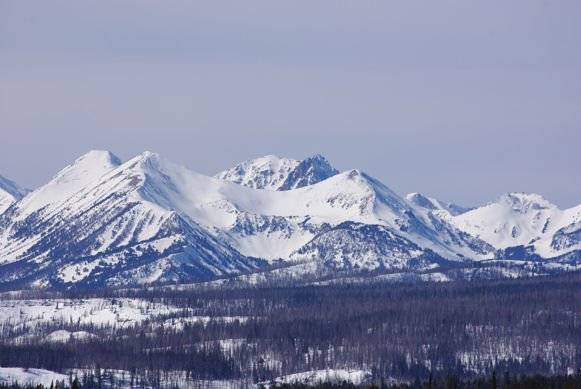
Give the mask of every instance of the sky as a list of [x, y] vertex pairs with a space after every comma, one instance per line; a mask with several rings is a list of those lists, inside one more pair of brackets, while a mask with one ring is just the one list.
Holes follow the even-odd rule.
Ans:
[[483, 204], [511, 191], [537, 192], [564, 208], [581, 203], [581, 2], [577, 0], [403, 1], [151, 1], [147, 0], [47, 1], [0, 0], [0, 174], [32, 188], [45, 182], [61, 168], [90, 149], [108, 149], [125, 160], [148, 149], [201, 173], [213, 174], [246, 159], [268, 154], [300, 159], [316, 153], [324, 154], [339, 170], [361, 169], [400, 193], [419, 192], [465, 205]]

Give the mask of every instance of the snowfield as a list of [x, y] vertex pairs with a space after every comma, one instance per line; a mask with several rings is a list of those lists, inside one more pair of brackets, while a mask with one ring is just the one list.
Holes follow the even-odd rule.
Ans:
[[[49, 388], [53, 382], [64, 381], [67, 386], [69, 382], [69, 374], [64, 374], [42, 369], [28, 369], [16, 367], [0, 367], [0, 383], [5, 384], [20, 383], [18, 384], [42, 385]], [[160, 383], [162, 388], [176, 388], [197, 389], [201, 388], [208, 389], [238, 389], [252, 387], [252, 383], [246, 381], [234, 380], [193, 380], [187, 378], [185, 372], [177, 371], [167, 373], [167, 379]], [[130, 380], [130, 372], [121, 370], [110, 371], [115, 381], [115, 388], [126, 389], [135, 388], [135, 385], [132, 386]], [[80, 379], [85, 371], [81, 369], [75, 369], [70, 372], [73, 378], [76, 377]], [[105, 382], [103, 387], [109, 387], [109, 383]]]
[[267, 387], [280, 384], [289, 384], [298, 383], [310, 385], [315, 385], [319, 383], [340, 383], [344, 381], [358, 385], [366, 382], [371, 376], [371, 372], [362, 370], [332, 369], [321, 370], [302, 372], [278, 377], [271, 382], [264, 382], [263, 384]]
[[85, 331], [74, 331], [60, 330], [56, 330], [47, 335], [44, 339], [45, 342], [54, 343], [65, 343], [71, 340], [77, 341], [86, 341], [98, 338], [98, 336], [89, 332]]
[[[25, 326], [29, 329], [33, 329], [37, 326], [49, 323], [69, 323], [85, 325], [108, 326], [115, 326], [119, 328], [129, 327], [158, 316], [179, 312], [180, 310], [166, 304], [148, 302], [144, 300], [124, 298], [114, 299], [106, 299], [97, 298], [80, 300], [66, 299], [28, 300], [0, 300], [0, 327], [10, 327], [17, 330]], [[58, 332], [50, 334], [47, 340], [62, 341], [66, 336], [70, 337], [71, 333]], [[90, 334], [73, 333], [73, 337], [88, 338]]]
[[0, 383], [9, 385], [15, 383], [23, 385], [42, 385], [46, 387], [50, 387], [51, 383], [55, 383], [58, 381], [64, 381], [68, 383], [69, 377], [66, 375], [42, 369], [28, 369], [13, 367], [0, 367]]

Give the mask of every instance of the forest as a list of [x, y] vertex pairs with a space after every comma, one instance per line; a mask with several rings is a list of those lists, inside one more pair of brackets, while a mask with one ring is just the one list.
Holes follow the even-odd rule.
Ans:
[[[104, 290], [97, 292], [26, 292], [1, 298], [21, 310], [14, 318], [0, 321], [0, 367], [40, 368], [69, 375], [82, 387], [116, 386], [173, 387], [185, 382], [228, 381], [242, 387], [263, 383], [283, 385], [291, 383], [280, 378], [301, 372], [345, 370], [362, 372], [362, 385], [399, 385], [403, 387], [465, 387], [482, 381], [482, 387], [492, 387], [488, 381], [493, 375], [503, 382], [509, 377], [516, 389], [520, 377], [576, 377], [581, 364], [581, 335], [579, 317], [581, 305], [581, 273], [570, 273], [565, 275], [525, 279], [478, 282], [346, 284], [234, 289], [222, 288], [167, 288]], [[118, 320], [108, 324], [91, 319], [94, 308], [76, 319], [71, 316], [21, 320], [25, 307], [35, 301], [57, 301], [56, 306], [61, 311], [67, 304], [99, 301], [112, 307], [119, 318], [128, 301], [140, 300], [145, 308], [163, 306], [172, 307], [167, 312], [152, 315], [129, 326]], [[47, 335], [63, 329], [72, 335], [59, 341], [47, 341]], [[92, 334], [84, 338], [74, 338], [75, 333]], [[574, 386], [579, 380], [571, 378]]]

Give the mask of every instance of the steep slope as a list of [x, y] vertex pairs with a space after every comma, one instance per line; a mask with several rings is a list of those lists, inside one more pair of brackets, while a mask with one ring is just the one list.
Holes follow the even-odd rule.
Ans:
[[315, 184], [335, 175], [339, 173], [323, 156], [317, 155], [305, 159], [301, 161], [269, 155], [267, 156], [243, 162], [232, 168], [217, 174], [215, 177], [220, 179], [236, 183], [245, 186], [256, 189], [276, 190], [280, 191], [294, 189]]
[[[230, 242], [244, 254], [273, 260], [278, 259], [288, 260], [294, 252], [316, 236], [331, 227], [347, 221], [369, 224], [379, 224], [388, 226], [404, 234], [406, 227], [413, 231], [416, 220], [407, 213], [409, 209], [403, 199], [372, 178], [357, 170], [341, 173], [316, 184], [293, 190], [275, 192], [263, 191], [248, 192], [239, 188], [235, 192], [228, 193], [226, 202], [232, 207], [235, 218], [232, 224], [222, 226], [222, 237]], [[229, 186], [230, 190], [237, 188]]]
[[426, 210], [435, 211], [444, 211], [448, 213], [453, 216], [460, 215], [472, 209], [452, 203], [444, 202], [440, 200], [430, 197], [424, 195], [419, 193], [411, 193], [406, 196], [406, 200], [415, 206], [422, 208]]
[[299, 262], [313, 261], [321, 268], [344, 272], [389, 272], [407, 270], [431, 269], [447, 262], [432, 251], [423, 249], [409, 240], [395, 233], [388, 227], [350, 222], [344, 222], [318, 235], [312, 240], [291, 255], [291, 260]]
[[23, 218], [41, 210], [45, 213], [51, 212], [51, 209], [56, 209], [58, 205], [65, 201], [71, 196], [91, 183], [97, 180], [106, 173], [112, 170], [121, 164], [120, 159], [108, 151], [92, 150], [77, 159], [58, 173], [45, 185], [32, 192], [18, 204], [18, 208], [13, 212], [20, 220]]
[[[248, 259], [229, 246], [217, 240], [204, 229], [178, 210], [179, 200], [178, 183], [180, 171], [176, 171], [174, 177], [167, 175], [157, 155], [145, 153], [118, 167], [100, 163], [109, 160], [101, 154], [90, 153], [62, 171], [49, 183], [18, 203], [0, 218], [0, 257], [5, 265], [0, 267], [0, 280], [5, 284], [69, 285], [82, 286], [109, 284], [137, 284], [155, 282], [203, 280], [253, 270], [258, 267], [259, 261]], [[52, 201], [40, 196], [41, 192], [49, 194]], [[93, 174], [85, 170], [90, 166], [94, 168]]]
[[580, 242], [576, 238], [581, 220], [581, 205], [564, 211], [537, 194], [510, 193], [502, 196], [496, 201], [457, 216], [450, 217], [449, 221], [458, 228], [485, 241], [501, 251], [516, 247], [526, 247], [542, 257], [547, 258], [555, 257], [572, 251], [581, 249]]
[[28, 192], [28, 190], [22, 188], [12, 181], [7, 179], [0, 175], [0, 215], [11, 205], [25, 196]]
[[426, 225], [429, 226], [429, 230], [436, 242], [447, 247], [451, 251], [455, 253], [462, 258], [476, 260], [489, 259], [493, 258], [496, 249], [491, 245], [478, 238], [473, 236], [457, 227], [449, 222], [450, 217], [467, 212], [468, 209], [451, 203], [447, 203], [418, 193], [411, 193], [406, 196], [406, 200], [414, 210], [415, 215]]
[[278, 190], [287, 190], [299, 188], [315, 184], [335, 175], [339, 173], [322, 155], [316, 155], [300, 162], [288, 175], [284, 183], [280, 186]]
[[[222, 237], [230, 242], [244, 254], [269, 259], [288, 259], [295, 260], [300, 257], [291, 255], [311, 239], [329, 232], [329, 228], [347, 222], [381, 226], [387, 228], [396, 235], [422, 248], [431, 250], [440, 256], [452, 260], [491, 258], [494, 250], [483, 242], [460, 231], [440, 219], [423, 217], [421, 213], [416, 212], [410, 204], [377, 180], [357, 170], [351, 170], [334, 176], [319, 183], [298, 189], [280, 192], [255, 191], [251, 193], [240, 194], [243, 199], [253, 198], [247, 205], [231, 196], [227, 202], [235, 212], [236, 220], [232, 226], [222, 226]], [[365, 239], [365, 235], [357, 234], [358, 239]], [[361, 244], [372, 244], [372, 240]], [[362, 250], [360, 257], [365, 255]], [[348, 224], [352, 227], [356, 224]]]
[[[108, 285], [201, 280], [233, 275], [255, 270], [263, 264], [257, 258], [289, 260], [295, 252], [314, 238], [330, 232], [329, 228], [347, 221], [355, 223], [380, 225], [394, 235], [412, 237], [416, 240], [431, 239], [420, 235], [426, 230], [403, 199], [376, 180], [356, 170], [336, 175], [317, 184], [286, 191], [256, 190], [198, 174], [176, 165], [152, 153], [145, 153], [119, 166], [110, 154], [93, 152], [81, 158], [58, 174], [53, 180], [19, 202], [0, 218], [0, 264], [0, 280], [6, 283], [35, 283], [41, 285]], [[356, 252], [349, 260], [354, 267], [367, 255], [363, 250], [358, 257]], [[366, 237], [360, 234], [357, 238], [365, 241]], [[412, 241], [402, 236], [401, 242]], [[394, 257], [382, 261], [400, 260]]]
[[229, 169], [215, 175], [216, 178], [256, 189], [278, 190], [285, 182], [288, 176], [300, 163], [300, 161], [286, 158], [282, 158], [272, 155], [267, 156], [245, 161]]
[[[13, 204], [0, 217], [0, 287], [10, 288], [30, 286], [78, 287], [200, 281], [251, 274], [274, 264], [292, 278], [294, 269], [312, 278], [319, 274], [419, 272], [493, 265], [505, 260], [546, 261], [546, 268], [576, 269], [581, 262], [581, 206], [562, 211], [537, 195], [509, 194], [494, 203], [470, 211], [418, 194], [401, 197], [379, 181], [356, 169], [338, 173], [320, 156], [294, 164], [269, 159], [266, 175], [245, 174], [239, 184], [227, 179], [204, 176], [177, 165], [153, 153], [146, 152], [124, 163], [109, 152], [91, 151], [65, 168], [46, 184]], [[275, 170], [287, 173], [277, 176], [269, 175]], [[266, 185], [267, 190], [251, 187]]]

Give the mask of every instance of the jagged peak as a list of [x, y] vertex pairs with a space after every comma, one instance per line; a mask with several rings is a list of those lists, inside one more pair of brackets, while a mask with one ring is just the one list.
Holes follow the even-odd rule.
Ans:
[[328, 159], [324, 156], [321, 154], [318, 153], [304, 159], [303, 161], [315, 161], [325, 163], [329, 165], [330, 165], [330, 163]]
[[271, 154], [241, 162], [233, 167], [217, 174], [213, 177], [224, 180], [257, 189], [278, 190], [286, 178], [299, 164], [298, 160], [283, 158]]
[[333, 167], [327, 158], [320, 154], [315, 154], [314, 156], [308, 157], [301, 161], [299, 165], [311, 165], [324, 171], [327, 175], [331, 176], [340, 172]]
[[289, 172], [288, 176], [278, 190], [286, 190], [295, 189], [306, 186], [312, 185], [325, 180], [339, 173], [336, 169], [332, 167], [325, 157], [319, 154], [313, 156], [302, 160], [293, 170]]

